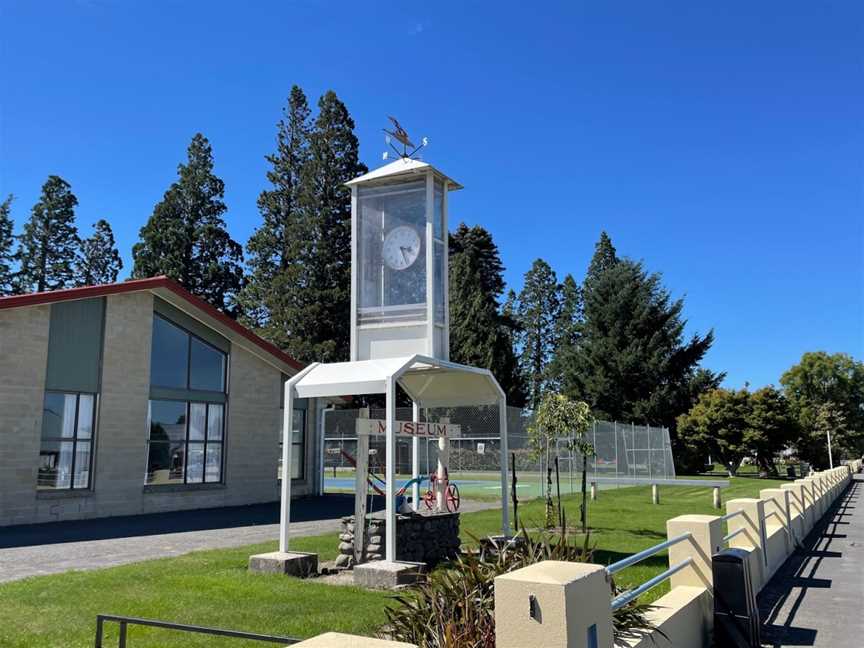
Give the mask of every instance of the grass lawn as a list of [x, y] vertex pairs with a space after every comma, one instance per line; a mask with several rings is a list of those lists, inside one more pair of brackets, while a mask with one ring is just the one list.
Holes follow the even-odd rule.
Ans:
[[[292, 636], [307, 637], [329, 630], [371, 635], [383, 621], [383, 609], [389, 602], [389, 594], [275, 576], [251, 575], [245, 570], [249, 554], [274, 550], [276, 542], [236, 549], [197, 552], [185, 556], [93, 571], [38, 577], [0, 585], [0, 645], [4, 648], [82, 648], [93, 645], [96, 613], [110, 613]], [[651, 505], [649, 487], [637, 487], [601, 492], [589, 510], [592, 543], [597, 545], [595, 561], [604, 565], [666, 539], [665, 520], [686, 513], [713, 513], [710, 490], [691, 487], [661, 488], [661, 504]], [[264, 644], [191, 635], [178, 636], [162, 630], [134, 628], [129, 630], [129, 648], [151, 648], [173, 646], [242, 648]], [[463, 540], [499, 532], [500, 511], [492, 510], [462, 515]], [[619, 573], [617, 581], [625, 586], [640, 583], [667, 567], [665, 557], [660, 555]], [[335, 534], [292, 540], [292, 549], [318, 552], [323, 560], [334, 559], [338, 542]], [[723, 493], [725, 498], [753, 496], [779, 482], [736, 477]], [[519, 517], [528, 527], [538, 526], [543, 517], [542, 500], [520, 504]], [[568, 520], [577, 523], [578, 497], [564, 498]], [[116, 626], [111, 626], [106, 648], [116, 646]], [[652, 600], [666, 591], [658, 587], [643, 600]]]

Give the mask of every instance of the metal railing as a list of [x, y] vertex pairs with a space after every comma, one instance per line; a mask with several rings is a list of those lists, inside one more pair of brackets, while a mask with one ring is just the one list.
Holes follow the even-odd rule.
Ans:
[[95, 648], [103, 648], [104, 626], [106, 622], [116, 622], [119, 626], [119, 630], [117, 648], [127, 648], [127, 630], [130, 625], [154, 627], [163, 629], [214, 636], [242, 639], [286, 646], [299, 643], [301, 639], [295, 638], [261, 634], [184, 624], [116, 615], [98, 614], [96, 620], [96, 631]]
[[[662, 572], [634, 589], [624, 592], [612, 600], [612, 611], [616, 610], [628, 604], [647, 591], [669, 579], [673, 575], [691, 564], [693, 558], [688, 558]], [[640, 562], [678, 543], [692, 538], [692, 534], [688, 532], [667, 540], [612, 564], [605, 568], [608, 575], [612, 575], [624, 569]]]

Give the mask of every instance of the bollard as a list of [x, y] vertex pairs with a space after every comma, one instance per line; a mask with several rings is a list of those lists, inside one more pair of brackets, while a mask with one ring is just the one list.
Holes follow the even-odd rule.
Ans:
[[652, 503], [656, 505], [659, 504], [659, 488], [657, 484], [652, 484]]
[[592, 501], [595, 501], [597, 498], [597, 486], [596, 482], [591, 482], [590, 489], [590, 496]]
[[716, 510], [721, 508], [721, 493], [719, 487], [714, 487], [713, 492], [713, 506]]

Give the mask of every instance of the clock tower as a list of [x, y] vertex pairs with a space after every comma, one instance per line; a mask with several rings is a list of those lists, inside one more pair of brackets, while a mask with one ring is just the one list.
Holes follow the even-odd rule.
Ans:
[[352, 193], [351, 351], [351, 361], [407, 356], [418, 354], [449, 361], [448, 247], [447, 193], [463, 187], [425, 162], [407, 157], [400, 158], [347, 183]]

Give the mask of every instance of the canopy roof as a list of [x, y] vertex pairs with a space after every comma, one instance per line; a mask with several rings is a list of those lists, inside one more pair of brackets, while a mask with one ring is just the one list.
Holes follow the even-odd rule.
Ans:
[[430, 169], [439, 180], [448, 182], [448, 191], [458, 190], [464, 188], [461, 184], [450, 178], [428, 163], [423, 161], [410, 158], [401, 158], [396, 160], [345, 183], [346, 186], [350, 186], [384, 180], [395, 179], [402, 175], [407, 178], [422, 173]]
[[490, 371], [419, 355], [414, 356], [312, 365], [297, 379], [292, 381], [297, 398], [313, 398], [380, 393], [385, 393], [388, 379], [395, 378], [411, 399], [425, 407], [452, 407], [474, 405], [491, 405], [501, 403], [506, 397]]

